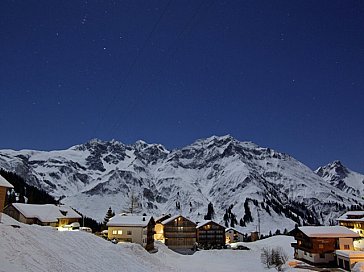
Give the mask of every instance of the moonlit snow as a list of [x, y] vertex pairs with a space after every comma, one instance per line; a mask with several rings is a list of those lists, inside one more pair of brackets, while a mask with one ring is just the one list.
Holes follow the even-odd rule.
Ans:
[[[245, 243], [252, 250], [219, 250], [199, 251], [192, 255], [180, 255], [166, 248], [163, 244], [157, 243], [158, 253], [150, 254], [137, 244], [113, 244], [92, 234], [80, 231], [70, 232], [60, 232], [53, 228], [22, 224], [3, 214], [0, 226], [0, 258], [1, 262], [0, 271], [5, 272], [13, 271], [20, 272], [73, 271], [95, 271], [99, 272], [126, 271], [144, 272], [157, 271], [163, 272], [172, 271], [214, 271], [218, 272], [229, 271], [275, 271], [275, 269], [266, 269], [260, 260], [260, 250], [264, 247], [272, 247], [281, 246], [291, 260], [293, 257], [293, 250], [290, 245], [294, 238], [285, 236], [278, 236], [252, 243]], [[297, 269], [286, 267], [287, 271], [303, 271]]]

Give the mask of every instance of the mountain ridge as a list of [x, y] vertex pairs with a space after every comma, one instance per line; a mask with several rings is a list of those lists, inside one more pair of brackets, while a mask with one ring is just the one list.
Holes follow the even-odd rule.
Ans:
[[274, 228], [292, 227], [296, 224], [313, 223], [328, 224], [347, 208], [353, 205], [363, 205], [363, 200], [358, 196], [352, 196], [350, 192], [341, 189], [329, 183], [309, 168], [289, 155], [269, 148], [261, 147], [251, 142], [241, 142], [229, 135], [199, 139], [189, 145], [178, 149], [168, 150], [161, 144], [149, 144], [140, 140], [130, 146], [115, 140], [105, 141], [94, 139], [86, 143], [73, 146], [65, 150], [47, 151], [21, 150], [0, 150], [0, 167], [8, 171], [15, 171], [33, 185], [41, 188], [87, 215], [101, 221], [110, 205], [117, 213], [126, 208], [131, 194], [136, 194], [139, 199], [141, 211], [156, 215], [163, 213], [182, 213], [196, 220], [202, 220], [207, 211], [207, 203], [213, 203], [215, 210], [215, 220], [224, 223], [223, 218], [228, 209], [239, 220], [247, 213], [246, 204], [251, 210], [253, 221], [244, 223], [249, 230], [257, 229], [258, 215], [262, 224], [272, 222], [263, 226], [262, 231], [267, 233]]

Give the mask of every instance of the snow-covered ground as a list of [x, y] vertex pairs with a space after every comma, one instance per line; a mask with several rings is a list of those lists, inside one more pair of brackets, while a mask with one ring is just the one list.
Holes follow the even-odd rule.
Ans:
[[[157, 253], [151, 254], [145, 251], [141, 246], [133, 244], [113, 244], [92, 234], [80, 231], [74, 232], [59, 232], [53, 228], [22, 224], [3, 214], [0, 226], [0, 272], [63, 271], [95, 271], [99, 272], [126, 271], [139, 271], [143, 272], [158, 271], [177, 271], [181, 272], [202, 271], [275, 271], [275, 269], [266, 269], [260, 260], [260, 252], [262, 247], [281, 247], [292, 260], [293, 249], [289, 245], [293, 241], [292, 237], [278, 236], [252, 243], [244, 243], [252, 250], [219, 250], [199, 251], [192, 255], [180, 255], [170, 250], [162, 244], [156, 242]], [[304, 271], [288, 267], [285, 271]]]

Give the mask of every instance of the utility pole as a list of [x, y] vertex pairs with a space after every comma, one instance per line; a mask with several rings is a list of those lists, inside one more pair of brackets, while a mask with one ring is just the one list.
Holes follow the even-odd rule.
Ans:
[[259, 235], [258, 238], [259, 236], [258, 240], [260, 237], [260, 230], [261, 232], [260, 227], [260, 212], [259, 214], [260, 209], [258, 207], [257, 213], [258, 211], [258, 234]]

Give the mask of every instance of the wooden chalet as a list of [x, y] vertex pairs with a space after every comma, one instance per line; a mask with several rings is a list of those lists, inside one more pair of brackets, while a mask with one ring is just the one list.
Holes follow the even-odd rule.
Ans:
[[294, 251], [294, 258], [305, 261], [312, 264], [336, 264], [335, 253], [336, 250], [353, 250], [353, 239], [361, 237], [358, 234], [347, 228], [342, 226], [304, 226], [298, 228], [295, 232], [295, 238], [297, 242], [292, 244]]
[[196, 228], [197, 230], [197, 240], [198, 246], [205, 249], [216, 248], [223, 248], [225, 245], [225, 227], [211, 220], [207, 220], [198, 224]]
[[340, 216], [337, 220], [339, 225], [342, 226], [352, 229], [353, 231], [358, 233], [361, 237], [364, 237], [364, 211], [349, 211]]
[[244, 241], [244, 233], [240, 230], [238, 228], [234, 228], [230, 227], [225, 230], [226, 243], [229, 243], [240, 242]]
[[153, 217], [149, 216], [142, 216], [123, 214], [119, 214], [111, 218], [107, 224], [108, 230], [108, 240], [114, 240], [118, 242], [128, 242], [140, 244], [142, 246], [147, 250], [152, 250], [154, 247], [154, 232], [155, 222]]
[[163, 226], [164, 237], [166, 246], [172, 249], [193, 249], [196, 244], [196, 224], [190, 220], [186, 218], [181, 215], [177, 215], [160, 222]]
[[12, 184], [11, 184], [4, 178], [0, 175], [0, 213], [2, 213], [4, 208], [7, 192], [8, 189], [14, 188]]
[[27, 224], [36, 224], [44, 226], [62, 227], [74, 223], [79, 222], [82, 217], [75, 211], [71, 208], [67, 206], [63, 205], [59, 206], [52, 204], [33, 204], [17, 203], [13, 203], [4, 208], [4, 213], [20, 222]]

